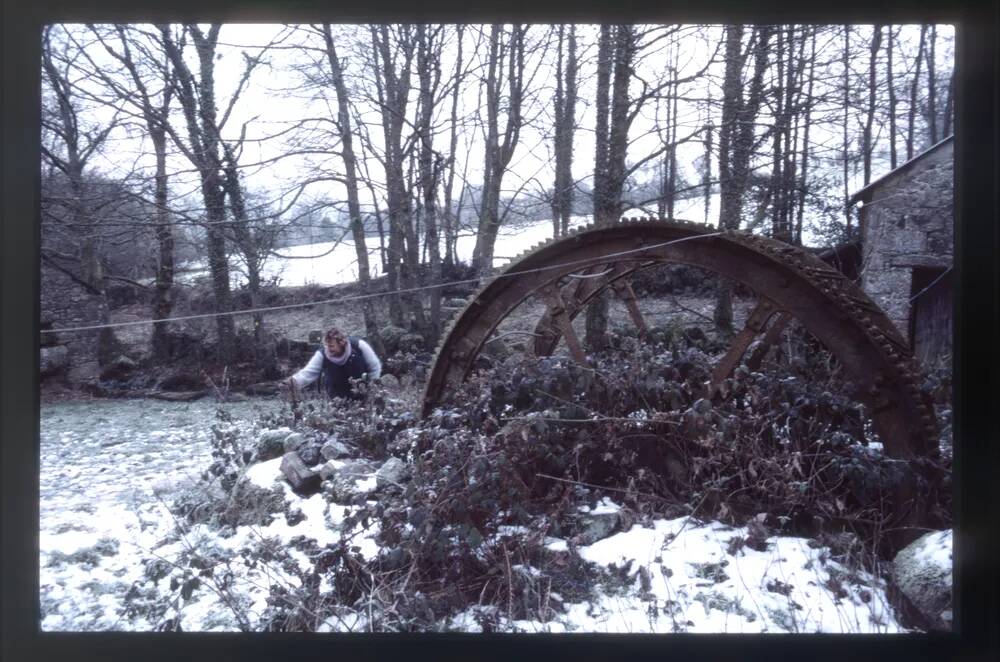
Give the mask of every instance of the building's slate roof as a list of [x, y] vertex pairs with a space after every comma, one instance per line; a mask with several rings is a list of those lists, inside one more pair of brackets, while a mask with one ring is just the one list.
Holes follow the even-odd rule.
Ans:
[[893, 177], [909, 169], [914, 164], [933, 152], [952, 141], [954, 136], [950, 134], [949, 136], [915, 156], [901, 165], [882, 176], [874, 180], [865, 187], [854, 194], [849, 200], [849, 204], [852, 205], [859, 201], [868, 193], [888, 179]]

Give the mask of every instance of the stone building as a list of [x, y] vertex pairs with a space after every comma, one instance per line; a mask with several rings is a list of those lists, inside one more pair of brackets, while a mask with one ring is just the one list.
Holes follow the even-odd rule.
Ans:
[[862, 288], [880, 305], [909, 341], [917, 357], [927, 365], [951, 354], [952, 340], [952, 270], [954, 251], [953, 190], [954, 139], [948, 137], [870, 184], [851, 197], [850, 204], [860, 203], [861, 257], [860, 271]]

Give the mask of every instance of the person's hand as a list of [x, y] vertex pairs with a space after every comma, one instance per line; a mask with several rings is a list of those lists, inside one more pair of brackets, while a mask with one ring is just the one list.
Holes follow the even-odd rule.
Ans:
[[289, 378], [279, 383], [279, 392], [283, 398], [293, 401], [298, 400], [298, 389], [293, 379]]

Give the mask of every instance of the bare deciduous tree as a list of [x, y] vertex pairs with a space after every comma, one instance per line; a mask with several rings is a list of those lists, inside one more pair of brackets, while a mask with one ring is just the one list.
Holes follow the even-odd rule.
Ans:
[[[357, 157], [354, 148], [354, 132], [352, 126], [350, 107], [350, 100], [339, 55], [334, 42], [330, 24], [322, 24], [322, 31], [330, 75], [337, 101], [337, 118], [336, 125], [341, 142], [341, 152], [344, 165], [344, 183], [346, 188], [349, 220], [358, 263], [359, 281], [364, 289], [368, 291], [371, 278], [364, 224], [361, 211], [358, 177]], [[365, 299], [362, 304], [363, 317], [368, 340], [377, 351], [382, 352], [382, 345], [379, 333], [373, 300]]]
[[[54, 137], [59, 146], [51, 149], [42, 144], [43, 157], [68, 181], [68, 194], [63, 201], [68, 223], [78, 240], [76, 255], [52, 254], [43, 246], [42, 259], [67, 274], [97, 298], [97, 322], [105, 324], [110, 320], [106, 296], [107, 280], [101, 260], [96, 211], [88, 204], [89, 194], [84, 183], [84, 172], [90, 160], [104, 144], [117, 122], [113, 120], [103, 125], [87, 125], [78, 108], [79, 102], [69, 72], [72, 56], [65, 54], [65, 44], [59, 46], [54, 43], [54, 26], [46, 26], [43, 32], [42, 62], [43, 82], [54, 101], [54, 110], [43, 112], [42, 125], [44, 130]], [[104, 362], [111, 359], [116, 345], [116, 339], [110, 328], [103, 328], [98, 335], [98, 360]], [[59, 266], [59, 257], [72, 259], [73, 269]], [[62, 55], [57, 55], [56, 50], [63, 50]]]
[[[770, 25], [753, 28], [746, 52], [742, 45], [744, 29], [742, 25], [726, 26], [725, 41], [726, 68], [723, 89], [723, 115], [720, 130], [720, 206], [719, 227], [729, 229], [739, 229], [754, 143], [754, 133], [757, 117], [764, 94], [764, 77], [768, 64], [769, 43], [773, 29]], [[732, 329], [731, 289], [727, 283], [721, 283], [719, 290], [713, 319], [720, 329]], [[747, 96], [743, 95], [743, 70], [752, 52], [754, 63]]]
[[[179, 40], [169, 25], [159, 24], [158, 28], [161, 34], [163, 44], [176, 76], [176, 93], [186, 121], [188, 133], [188, 144], [177, 143], [198, 171], [205, 208], [208, 261], [211, 276], [216, 312], [216, 327], [219, 359], [225, 364], [235, 359], [235, 326], [233, 317], [227, 313], [233, 310], [227, 249], [225, 235], [226, 212], [223, 164], [220, 150], [219, 121], [216, 102], [214, 77], [215, 55], [221, 24], [212, 24], [205, 34], [197, 24], [186, 24]], [[183, 57], [184, 36], [190, 36], [194, 43], [199, 65], [199, 75], [195, 77]]]
[[[495, 24], [490, 27], [486, 68], [487, 76], [483, 82], [486, 96], [486, 127], [483, 189], [478, 230], [473, 255], [473, 265], [482, 274], [492, 269], [494, 248], [500, 224], [500, 194], [503, 178], [517, 145], [522, 125], [522, 102], [524, 94], [525, 25], [512, 25], [509, 34], [503, 25]], [[500, 128], [501, 103], [505, 101], [506, 106], [505, 121], [502, 134]]]

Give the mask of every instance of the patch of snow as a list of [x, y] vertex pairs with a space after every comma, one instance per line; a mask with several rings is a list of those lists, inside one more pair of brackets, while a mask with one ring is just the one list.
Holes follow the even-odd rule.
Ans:
[[530, 531], [527, 527], [519, 525], [504, 525], [497, 527], [497, 536], [511, 536], [526, 535], [530, 533]]
[[356, 480], [354, 484], [355, 490], [360, 493], [370, 492], [375, 490], [377, 486], [377, 479], [374, 473], [366, 478]]
[[368, 620], [364, 614], [352, 611], [343, 614], [331, 617], [320, 624], [316, 631], [321, 633], [340, 632], [363, 632], [368, 631]]
[[272, 459], [254, 464], [247, 469], [244, 476], [253, 484], [261, 488], [268, 489], [274, 487], [274, 483], [282, 479], [282, 475], [280, 469], [282, 457]]
[[[890, 611], [883, 581], [861, 572], [857, 582], [850, 582], [848, 569], [824, 558], [823, 550], [810, 548], [805, 539], [789, 537], [769, 537], [766, 552], [744, 547], [731, 556], [727, 550], [731, 537], [746, 537], [746, 529], [731, 528], [719, 523], [701, 524], [686, 518], [656, 521], [650, 529], [637, 526], [578, 550], [583, 558], [603, 566], [632, 567], [632, 589], [624, 595], [602, 595], [594, 605], [569, 605], [569, 619], [577, 629], [594, 627], [603, 632], [689, 631], [694, 632], [897, 632], [902, 630]], [[640, 591], [639, 567], [645, 567], [650, 575], [648, 591]], [[840, 598], [827, 586], [835, 575], [846, 593]]]
[[607, 497], [604, 497], [590, 512], [593, 514], [605, 514], [616, 513], [620, 511], [620, 506]]
[[556, 552], [568, 551], [568, 545], [565, 539], [546, 537], [544, 542], [546, 549]]
[[925, 537], [919, 547], [915, 552], [916, 558], [920, 563], [932, 564], [951, 574], [953, 568], [952, 531], [948, 529]]
[[[138, 402], [43, 405], [41, 446], [40, 595], [43, 631], [150, 630], [166, 616], [125, 613], [125, 596], [133, 585], [148, 585], [162, 597], [177, 597], [173, 613], [186, 631], [236, 631], [241, 624], [209, 578], [184, 601], [170, 583], [183, 579], [190, 550], [217, 550], [231, 577], [230, 591], [251, 621], [264, 615], [272, 586], [299, 587], [298, 576], [275, 563], [261, 562], [251, 568], [241, 563], [241, 553], [268, 545], [287, 550], [300, 571], [312, 566], [308, 554], [290, 544], [297, 536], [313, 540], [320, 547], [340, 541], [340, 525], [355, 507], [328, 503], [322, 495], [299, 497], [280, 477], [280, 458], [248, 467], [245, 478], [268, 490], [277, 480], [289, 508], [299, 508], [304, 519], [292, 527], [280, 509], [266, 526], [241, 526], [224, 536], [208, 525], [186, 525], [183, 535], [176, 534], [177, 522], [166, 506], [212, 462], [207, 421], [213, 420], [215, 403]], [[624, 573], [624, 585], [597, 587], [593, 601], [564, 604], [553, 620], [505, 620], [503, 611], [473, 607], [441, 623], [450, 630], [481, 631], [477, 617], [497, 622], [500, 629], [530, 632], [902, 632], [889, 607], [883, 581], [829, 560], [829, 550], [811, 548], [803, 538], [771, 537], [764, 552], [730, 543], [733, 538], [746, 538], [746, 529], [680, 517], [631, 528], [577, 550], [583, 560]], [[943, 532], [928, 539], [920, 553], [950, 569], [952, 561], [950, 532]], [[369, 628], [366, 615], [346, 609], [320, 626], [320, 631], [357, 631]], [[366, 560], [378, 557], [378, 523], [372, 522], [349, 541]], [[179, 565], [155, 581], [146, 581], [143, 561], [156, 558]], [[608, 497], [586, 512], [605, 515], [621, 508]], [[546, 536], [547, 550], [568, 552], [566, 540]], [[500, 527], [501, 535], [525, 535], [527, 527]], [[374, 489], [373, 476], [356, 481], [359, 490]], [[546, 567], [517, 566], [536, 578]], [[108, 448], [101, 443], [112, 438], [122, 443]]]

